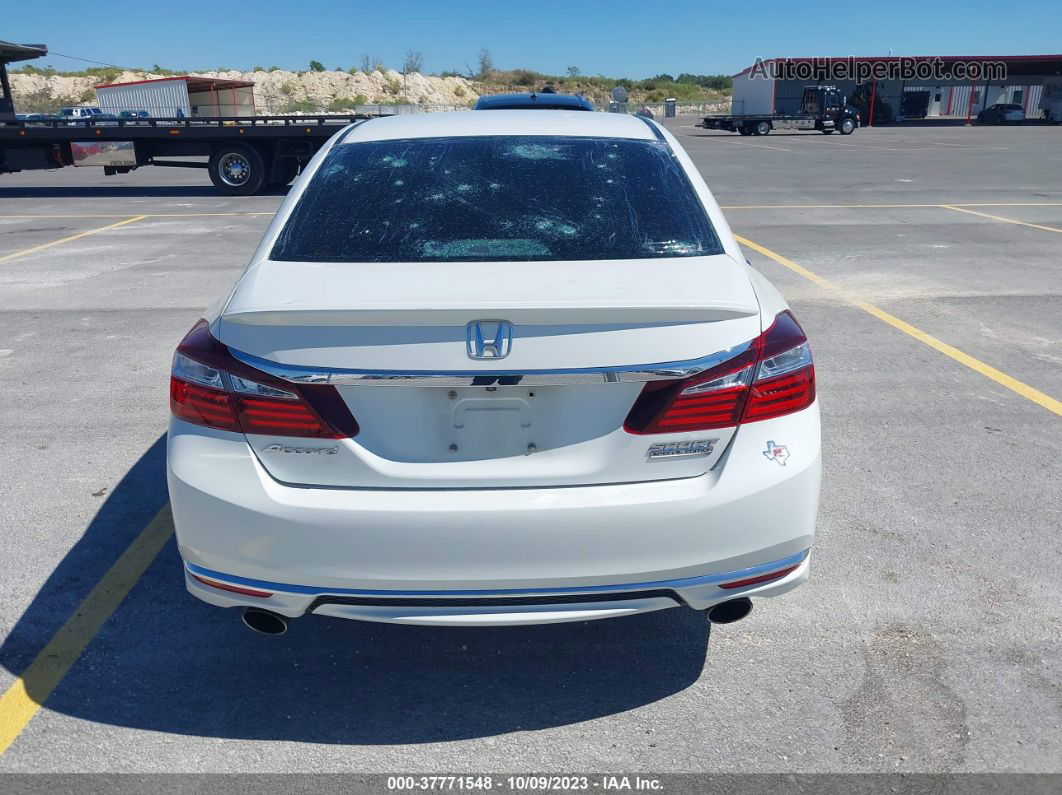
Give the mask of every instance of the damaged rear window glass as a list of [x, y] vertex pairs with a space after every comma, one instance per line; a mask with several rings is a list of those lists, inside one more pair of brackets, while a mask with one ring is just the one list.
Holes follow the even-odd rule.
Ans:
[[587, 260], [698, 256], [722, 253], [720, 243], [689, 180], [668, 147], [658, 141], [537, 136], [483, 136], [395, 140], [338, 145], [330, 152], [296, 207], [272, 250], [271, 259], [288, 261], [363, 262]]

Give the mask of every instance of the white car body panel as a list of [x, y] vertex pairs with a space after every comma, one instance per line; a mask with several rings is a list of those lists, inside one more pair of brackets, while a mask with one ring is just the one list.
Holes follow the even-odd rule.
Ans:
[[601, 387], [571, 386], [540, 388], [501, 387], [489, 397], [479, 387], [450, 390], [434, 388], [379, 389], [360, 387], [339, 388], [355, 417], [364, 419], [363, 430], [353, 439], [306, 441], [312, 447], [331, 451], [320, 456], [279, 452], [272, 446], [292, 443], [279, 437], [250, 434], [246, 439], [265, 469], [278, 481], [293, 484], [361, 488], [453, 488], [587, 485], [689, 477], [703, 475], [722, 457], [735, 429], [718, 429], [670, 435], [668, 441], [713, 440], [711, 455], [647, 461], [647, 449], [659, 439], [626, 433], [621, 426], [642, 385], [631, 383]]
[[[173, 418], [169, 435], [167, 480], [189, 592], [217, 606], [262, 608], [291, 618], [308, 612], [363, 620], [452, 625], [544, 623], [620, 616], [686, 604], [699, 610], [739, 596], [781, 594], [807, 580], [821, 475], [818, 402], [788, 415], [728, 428], [668, 433], [631, 433], [623, 422], [645, 385], [638, 381], [446, 387], [383, 381], [379, 384], [337, 383], [335, 389], [361, 428], [349, 439], [307, 439], [211, 429]], [[526, 373], [678, 363], [742, 349], [788, 307], [779, 292], [747, 263], [710, 191], [677, 141], [663, 127], [624, 115], [535, 110], [440, 114], [380, 119], [342, 129], [312, 159], [287, 196], [245, 271], [229, 295], [204, 315], [215, 338], [235, 352], [282, 366], [395, 373]], [[405, 263], [279, 262], [268, 256], [303, 193], [333, 147], [412, 137], [562, 135], [667, 141], [722, 243], [721, 255], [646, 260]], [[468, 358], [465, 325], [487, 317], [513, 323], [513, 348], [503, 361]], [[707, 454], [650, 459], [651, 444], [711, 441]], [[786, 575], [731, 591], [718, 583], [785, 567]], [[269, 591], [267, 598], [224, 590], [208, 582]], [[518, 594], [532, 594], [541, 603], [513, 602]], [[387, 595], [409, 604], [371, 603]], [[460, 603], [469, 594], [492, 604]]]
[[[645, 483], [547, 489], [425, 490], [403, 492], [399, 501], [389, 490], [316, 489], [286, 486], [271, 479], [239, 435], [207, 430], [173, 419], [168, 452], [170, 490], [182, 558], [195, 567], [270, 583], [312, 587], [318, 595], [357, 589], [405, 594], [427, 591], [471, 591], [501, 593], [531, 589], [539, 590], [649, 583], [736, 571], [801, 554], [812, 546], [821, 469], [816, 404], [802, 412], [740, 428], [727, 452], [727, 467], [698, 477]], [[299, 616], [314, 598], [290, 593], [264, 600], [211, 592], [215, 598]], [[735, 593], [703, 585], [680, 593], [687, 604], [701, 609], [752, 590], [765, 595], [794, 581], [787, 579]], [[784, 440], [791, 455], [783, 467], [763, 454], [768, 442]], [[193, 581], [188, 585], [200, 597], [205, 588]], [[215, 494], [221, 478], [225, 480], [224, 497]]]

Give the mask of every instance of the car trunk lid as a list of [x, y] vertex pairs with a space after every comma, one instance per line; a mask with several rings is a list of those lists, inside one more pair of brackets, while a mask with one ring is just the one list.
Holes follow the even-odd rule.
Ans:
[[[251, 365], [293, 377], [333, 383], [361, 427], [357, 437], [308, 446], [328, 451], [309, 455], [290, 439], [253, 434], [248, 439], [269, 473], [282, 482], [339, 487], [427, 488], [584, 485], [695, 476], [705, 473], [720, 456], [733, 430], [637, 437], [623, 430], [624, 421], [644, 385], [629, 372], [667, 367], [736, 349], [760, 333], [759, 308], [745, 266], [724, 255], [646, 260], [493, 263], [370, 264], [263, 262], [251, 268], [236, 288], [214, 331], [222, 342]], [[476, 358], [476, 328], [491, 342], [501, 324], [511, 324], [511, 344], [500, 357]], [[699, 455], [648, 459], [650, 444], [672, 441], [708, 441]]]

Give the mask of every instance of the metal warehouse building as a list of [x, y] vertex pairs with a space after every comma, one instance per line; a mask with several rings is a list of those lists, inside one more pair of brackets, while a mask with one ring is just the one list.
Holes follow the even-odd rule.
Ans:
[[[880, 116], [883, 102], [887, 106], [885, 115], [897, 118], [948, 117], [968, 119], [995, 103], [1014, 103], [1022, 106], [1028, 118], [1039, 118], [1046, 110], [1047, 97], [1062, 95], [1062, 55], [1024, 55], [1020, 56], [901, 56], [840, 58], [777, 58], [758, 62], [733, 76], [733, 114], [799, 113], [804, 87], [818, 83], [835, 85], [849, 97], [864, 96], [866, 109], [877, 108]], [[901, 66], [935, 68], [941, 71], [930, 79], [835, 79], [836, 69], [854, 66], [867, 72]], [[1002, 63], [1007, 76], [1000, 80], [966, 77], [970, 70], [988, 74]], [[802, 72], [799, 78], [782, 77], [785, 68]], [[863, 124], [873, 123], [873, 119], [864, 117]]]
[[99, 106], [103, 111], [117, 114], [121, 111], [146, 110], [152, 117], [230, 117], [255, 115], [254, 82], [191, 76], [180, 76], [95, 86]]

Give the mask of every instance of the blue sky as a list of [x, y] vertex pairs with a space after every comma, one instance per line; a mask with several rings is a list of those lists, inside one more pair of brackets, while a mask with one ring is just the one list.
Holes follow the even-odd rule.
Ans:
[[[734, 73], [761, 56], [928, 54], [1007, 54], [1056, 53], [1062, 50], [1062, 4], [1056, 0], [969, 0], [965, 2], [841, 2], [799, 3], [768, 0], [749, 2], [695, 0], [590, 2], [539, 0], [533, 3], [379, 0], [369, 3], [261, 0], [231, 3], [194, 0], [164, 3], [111, 0], [30, 2], [13, 0], [3, 12], [0, 39], [46, 44], [55, 52], [127, 66], [162, 65], [173, 69], [248, 68], [258, 65], [302, 70], [314, 58], [329, 68], [358, 65], [363, 54], [377, 54], [386, 65], [400, 68], [407, 48], [421, 51], [427, 72], [474, 67], [479, 49], [490, 48], [497, 68], [526, 68], [560, 74], [570, 65], [585, 73], [640, 78], [660, 73]], [[60, 69], [79, 69], [89, 64], [53, 55], [42, 62]]]

